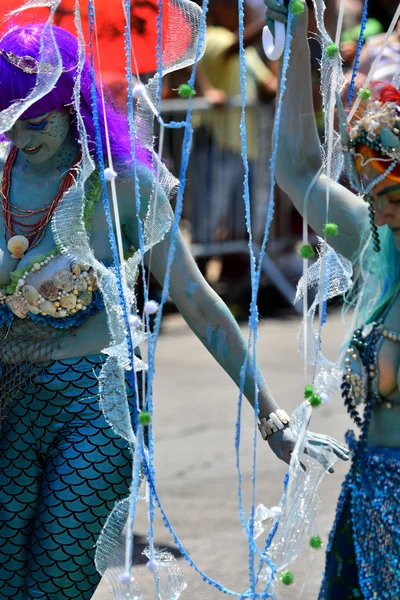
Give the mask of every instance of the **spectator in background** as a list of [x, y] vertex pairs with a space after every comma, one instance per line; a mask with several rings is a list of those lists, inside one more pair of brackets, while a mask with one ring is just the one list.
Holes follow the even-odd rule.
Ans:
[[[374, 72], [373, 79], [392, 83], [393, 77], [400, 68], [400, 20], [395, 30], [392, 35]], [[378, 33], [380, 34], [369, 36], [366, 40], [360, 55], [360, 61], [356, 81], [356, 89], [362, 87], [372, 65], [382, 45], [385, 33]], [[352, 68], [347, 77], [351, 78]]]
[[[209, 99], [213, 107], [201, 115], [202, 135], [198, 135], [192, 156], [192, 169], [196, 179], [192, 184], [192, 211], [193, 241], [205, 243], [230, 239], [245, 239], [246, 234], [243, 195], [244, 171], [241, 154], [240, 122], [241, 118], [240, 97], [241, 91], [237, 0], [213, 0], [209, 7], [205, 54], [198, 66], [197, 90]], [[274, 99], [278, 80], [265, 65], [252, 45], [260, 41], [265, 17], [253, 19], [251, 7], [245, 6], [245, 16], [244, 45], [246, 49], [246, 92], [248, 107], [246, 111], [247, 143], [251, 187], [254, 162], [257, 157], [257, 110], [254, 106], [260, 96], [267, 100]], [[229, 105], [236, 100], [236, 106]]]

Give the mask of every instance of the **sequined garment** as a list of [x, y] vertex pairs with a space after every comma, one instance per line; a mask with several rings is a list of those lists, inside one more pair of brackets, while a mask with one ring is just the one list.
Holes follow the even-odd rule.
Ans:
[[[375, 404], [382, 401], [378, 391], [377, 356], [383, 340], [388, 335], [381, 322], [367, 325], [353, 336], [351, 354], [358, 352], [364, 371], [359, 379], [355, 380], [352, 373], [346, 372], [342, 388], [345, 402], [352, 417], [362, 430], [358, 442], [353, 432], [348, 432], [347, 438], [353, 457], [351, 469], [344, 482], [337, 508], [335, 523], [331, 533], [327, 551], [326, 568], [320, 593], [319, 600], [350, 600], [361, 598], [368, 600], [396, 600], [400, 598], [400, 448], [369, 447], [366, 442], [371, 415]], [[357, 409], [358, 397], [365, 401], [365, 409], [362, 419]], [[361, 381], [365, 382], [365, 390], [360, 386], [359, 396], [355, 398], [354, 389]]]

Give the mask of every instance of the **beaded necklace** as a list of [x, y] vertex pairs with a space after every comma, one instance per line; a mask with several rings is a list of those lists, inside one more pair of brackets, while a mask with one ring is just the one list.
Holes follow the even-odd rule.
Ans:
[[[389, 330], [385, 327], [382, 318], [363, 326], [355, 331], [350, 343], [345, 360], [345, 371], [341, 388], [344, 401], [350, 415], [358, 427], [364, 430], [367, 424], [366, 419], [368, 413], [368, 421], [374, 405], [384, 403], [389, 410], [394, 406], [388, 401], [383, 401], [378, 388], [378, 372], [377, 363], [379, 350], [384, 339], [388, 339], [396, 343], [400, 343], [400, 334]], [[353, 370], [352, 362], [358, 361], [359, 357], [362, 363], [363, 370], [361, 375]], [[363, 420], [358, 411], [357, 406], [363, 402], [366, 406]]]
[[[2, 207], [5, 225], [4, 234], [4, 240], [10, 250], [16, 258], [21, 258], [26, 251], [36, 246], [42, 239], [44, 235], [48, 224], [65, 192], [71, 187], [75, 180], [76, 170], [81, 160], [82, 155], [80, 149], [72, 166], [61, 182], [56, 195], [51, 204], [44, 208], [32, 210], [30, 209], [21, 209], [10, 203], [11, 173], [19, 149], [13, 145], [11, 148], [6, 160], [4, 166], [1, 190], [2, 196]], [[20, 221], [19, 219], [23, 219], [44, 213], [36, 223], [32, 224], [28, 224]], [[16, 235], [15, 230], [15, 226], [22, 230], [23, 235]], [[19, 251], [16, 255], [15, 249], [18, 245]]]

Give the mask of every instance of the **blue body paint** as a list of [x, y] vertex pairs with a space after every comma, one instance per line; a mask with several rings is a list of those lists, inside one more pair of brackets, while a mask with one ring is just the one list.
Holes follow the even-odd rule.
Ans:
[[218, 327], [214, 328], [209, 322], [206, 327], [206, 336], [209, 347], [213, 354], [221, 356], [224, 361], [228, 356], [228, 346], [226, 342], [226, 338], [227, 336], [226, 332]]
[[198, 283], [188, 280], [185, 284], [185, 295], [189, 302], [188, 301], [189, 306], [196, 306], [196, 302], [193, 300], [193, 296], [197, 291], [199, 286]]

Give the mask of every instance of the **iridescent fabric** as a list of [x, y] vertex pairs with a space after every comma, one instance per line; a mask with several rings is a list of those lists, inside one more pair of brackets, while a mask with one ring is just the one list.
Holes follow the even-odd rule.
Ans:
[[[6, 409], [6, 418], [2, 424], [0, 439], [0, 598], [4, 600], [63, 599], [90, 600], [100, 580], [94, 561], [95, 544], [106, 519], [116, 502], [128, 496], [132, 472], [132, 452], [129, 444], [114, 432], [105, 419], [98, 402], [98, 375], [106, 358], [103, 354], [52, 362], [45, 366], [18, 393]], [[129, 405], [133, 411], [132, 392], [128, 386]]]
[[355, 452], [352, 468], [344, 483], [337, 509], [336, 521], [331, 535], [327, 553], [326, 569], [319, 600], [350, 600], [358, 598], [382, 600], [392, 600], [400, 598], [400, 449], [394, 448], [366, 447], [350, 438], [350, 444]]

